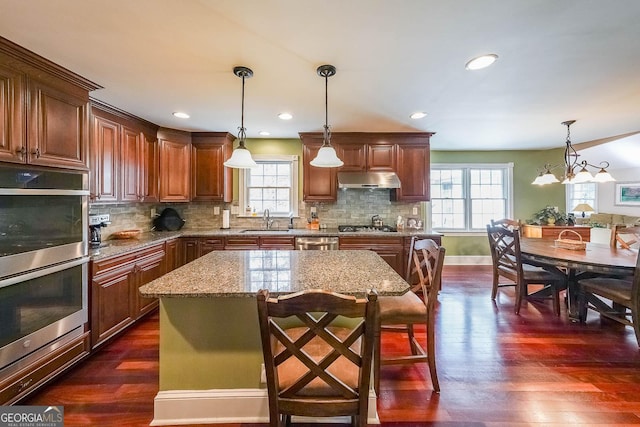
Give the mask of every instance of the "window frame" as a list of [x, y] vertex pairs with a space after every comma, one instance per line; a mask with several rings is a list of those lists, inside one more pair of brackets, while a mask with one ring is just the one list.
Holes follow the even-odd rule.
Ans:
[[463, 190], [465, 210], [464, 214], [465, 218], [465, 229], [453, 228], [437, 228], [432, 226], [432, 204], [434, 199], [432, 196], [429, 204], [430, 206], [428, 219], [431, 226], [434, 230], [448, 233], [465, 234], [475, 234], [487, 232], [482, 228], [471, 228], [471, 213], [470, 180], [470, 169], [502, 169], [505, 171], [506, 187], [505, 191], [507, 200], [506, 201], [505, 213], [506, 217], [512, 218], [514, 210], [514, 192], [513, 188], [514, 184], [513, 175], [514, 162], [508, 162], [504, 163], [433, 163], [430, 170], [445, 169], [456, 169], [463, 170]]
[[[584, 182], [586, 183], [572, 184], [567, 184], [567, 186], [571, 186], [571, 188], [565, 190], [565, 205], [567, 214], [572, 213], [574, 214], [575, 218], [582, 218], [582, 212], [573, 211], [572, 209], [576, 206], [575, 201], [571, 207], [571, 200], [578, 200], [572, 197], [572, 191], [576, 185], [592, 185], [594, 189], [594, 198], [592, 203], [588, 203], [594, 210], [594, 212], [585, 212], [585, 218], [589, 218], [592, 213], [598, 212], [598, 183], [594, 182]], [[585, 200], [584, 198], [579, 200]]]
[[[294, 217], [298, 217], [299, 193], [299, 155], [267, 154], [253, 154], [252, 157], [256, 163], [264, 163], [289, 162], [291, 176], [290, 199], [291, 211]], [[249, 192], [247, 186], [248, 179], [251, 169], [240, 169], [238, 175], [238, 185], [239, 217], [252, 217], [252, 214], [246, 215], [245, 208], [248, 204]], [[289, 217], [289, 213], [275, 213], [270, 213], [270, 217]], [[261, 216], [264, 212], [256, 212], [256, 214]]]

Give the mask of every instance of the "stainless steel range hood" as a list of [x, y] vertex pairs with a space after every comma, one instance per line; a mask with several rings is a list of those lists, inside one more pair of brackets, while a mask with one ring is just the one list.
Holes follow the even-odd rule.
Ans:
[[401, 187], [400, 181], [396, 173], [392, 172], [338, 172], [337, 176], [339, 188], [369, 188], [373, 189], [377, 188], [384, 189], [392, 189]]

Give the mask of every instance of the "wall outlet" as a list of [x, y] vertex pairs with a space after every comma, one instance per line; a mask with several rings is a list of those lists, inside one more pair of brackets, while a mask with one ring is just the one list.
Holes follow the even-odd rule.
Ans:
[[220, 214], [220, 210], [219, 206], [214, 206], [214, 215], [218, 215]]
[[239, 207], [236, 205], [232, 205], [231, 207], [231, 211], [230, 213], [234, 215], [237, 215], [239, 211]]
[[310, 208], [310, 213], [312, 214], [316, 214], [317, 212], [317, 208], [314, 206]]
[[417, 207], [413, 207], [412, 210], [412, 215], [418, 215], [418, 209]]
[[267, 380], [266, 379], [266, 375], [265, 368], [264, 364], [261, 364], [261, 368], [260, 381], [261, 384], [266, 384]]
[[150, 218], [153, 219], [155, 218], [157, 214], [156, 215], [156, 210], [155, 208], [151, 208], [150, 213]]

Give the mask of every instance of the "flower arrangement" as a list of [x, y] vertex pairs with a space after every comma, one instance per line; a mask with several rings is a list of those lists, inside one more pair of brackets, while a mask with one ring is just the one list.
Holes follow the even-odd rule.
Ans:
[[536, 212], [533, 216], [531, 220], [527, 221], [529, 224], [542, 225], [563, 225], [567, 224], [568, 218], [566, 214], [559, 210], [555, 207], [550, 206], [546, 206], [546, 207]]

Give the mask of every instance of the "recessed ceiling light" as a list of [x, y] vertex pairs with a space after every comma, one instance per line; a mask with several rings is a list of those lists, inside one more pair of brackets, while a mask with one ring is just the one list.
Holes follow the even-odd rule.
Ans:
[[285, 112], [278, 114], [278, 117], [283, 120], [289, 120], [293, 118], [292, 114]]
[[472, 59], [466, 63], [465, 68], [468, 70], [477, 70], [485, 68], [491, 65], [498, 59], [498, 55], [494, 54], [486, 54], [488, 55], [483, 55]]
[[174, 112], [173, 114], [175, 117], [185, 119], [190, 118], [190, 115], [186, 113], [182, 112]]
[[266, 131], [259, 131], [259, 135], [264, 136], [269, 136], [270, 134], [270, 132]]
[[411, 120], [412, 119], [419, 119], [423, 118], [427, 116], [427, 113], [425, 112], [415, 112], [410, 115]]

